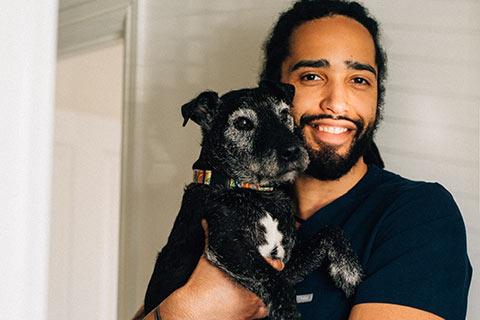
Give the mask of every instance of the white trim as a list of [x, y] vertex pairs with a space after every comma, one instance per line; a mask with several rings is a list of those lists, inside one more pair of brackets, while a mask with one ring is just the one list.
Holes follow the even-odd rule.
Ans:
[[135, 82], [137, 51], [137, 26], [138, 4], [138, 0], [133, 0], [129, 5], [126, 11], [124, 38], [125, 47], [124, 60], [124, 79], [123, 84], [124, 88], [123, 115], [122, 135], [121, 176], [120, 210], [119, 255], [118, 282], [118, 304], [117, 309], [118, 319], [130, 319], [134, 315], [130, 313], [131, 306], [134, 302], [136, 287], [132, 288], [131, 275], [131, 269], [137, 262], [131, 261], [132, 253], [137, 251], [132, 246], [130, 239], [133, 235], [128, 233], [133, 229], [130, 225], [131, 222], [128, 215], [128, 200], [129, 191], [133, 189], [132, 181], [128, 176], [128, 168], [132, 166], [128, 161], [132, 161], [129, 155], [128, 143], [133, 127], [134, 122], [132, 118], [135, 105]]

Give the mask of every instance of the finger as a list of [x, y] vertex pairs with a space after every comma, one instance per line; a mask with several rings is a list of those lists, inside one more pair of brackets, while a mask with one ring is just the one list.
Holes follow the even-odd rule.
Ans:
[[260, 307], [257, 312], [253, 318], [254, 319], [262, 319], [268, 316], [269, 314], [268, 308], [264, 305]]
[[208, 224], [206, 220], [207, 219], [202, 219], [201, 222], [202, 227], [204, 230], [207, 235], [208, 229]]
[[285, 265], [283, 261], [279, 259], [265, 258], [264, 258], [268, 264], [269, 264], [275, 269], [278, 271], [282, 271], [284, 269]]
[[204, 229], [205, 237], [205, 247], [204, 249], [206, 250], [208, 246], [208, 224], [206, 220], [204, 219], [202, 219], [201, 222], [202, 228]]

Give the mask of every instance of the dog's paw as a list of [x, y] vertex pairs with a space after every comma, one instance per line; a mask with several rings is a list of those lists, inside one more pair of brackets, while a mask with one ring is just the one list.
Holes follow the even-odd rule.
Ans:
[[336, 285], [338, 287], [344, 291], [347, 297], [351, 296], [354, 292], [355, 289], [361, 281], [362, 277], [362, 270], [357, 260], [351, 257], [343, 257], [335, 260], [329, 266], [329, 273]]
[[291, 308], [288, 310], [283, 309], [279, 310], [271, 309], [269, 313], [268, 320], [298, 320], [302, 319], [300, 313], [295, 309], [297, 308]]

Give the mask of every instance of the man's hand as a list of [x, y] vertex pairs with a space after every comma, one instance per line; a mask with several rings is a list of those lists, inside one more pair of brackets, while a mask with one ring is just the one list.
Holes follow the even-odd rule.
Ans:
[[220, 270], [211, 264], [203, 256], [186, 285], [176, 291], [161, 303], [160, 308], [160, 312], [162, 320], [176, 319], [203, 319], [210, 320], [223, 319], [241, 320], [262, 318], [268, 316], [268, 311], [262, 301], [255, 294], [235, 283], [230, 279]]
[[[260, 298], [250, 291], [238, 284], [234, 282], [222, 271], [211, 264], [202, 256], [188, 282], [165, 299], [160, 305], [160, 313], [162, 320], [179, 319], [193, 319], [212, 320], [221, 319], [244, 320], [264, 318], [268, 315], [268, 310]], [[271, 259], [266, 259], [268, 263], [278, 270], [283, 269], [283, 262]], [[208, 227], [205, 221], [201, 221], [207, 236], [208, 233]], [[152, 312], [144, 319], [155, 319]], [[206, 236], [206, 246], [208, 242], [208, 238]]]

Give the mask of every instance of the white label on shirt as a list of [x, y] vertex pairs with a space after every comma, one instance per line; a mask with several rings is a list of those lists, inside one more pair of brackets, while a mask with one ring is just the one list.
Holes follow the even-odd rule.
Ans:
[[313, 293], [309, 294], [299, 295], [296, 296], [296, 302], [299, 303], [307, 303], [312, 301], [313, 299]]

